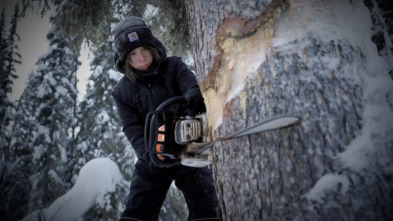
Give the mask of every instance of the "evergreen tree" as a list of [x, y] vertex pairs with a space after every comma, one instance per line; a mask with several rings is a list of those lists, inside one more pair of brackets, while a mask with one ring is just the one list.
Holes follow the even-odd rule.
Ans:
[[[80, 103], [78, 112], [80, 129], [77, 138], [78, 144], [74, 152], [77, 157], [73, 159], [70, 166], [74, 166], [74, 175], [82, 167], [84, 163], [95, 157], [108, 157], [115, 161], [119, 166], [124, 177], [129, 180], [133, 170], [133, 164], [135, 156], [124, 135], [117, 114], [111, 92], [119, 77], [117, 73], [113, 70], [114, 65], [112, 57], [114, 53], [111, 40], [109, 40], [101, 45], [100, 49], [95, 52], [95, 56], [91, 64], [92, 75], [89, 78], [89, 82], [84, 100]], [[85, 214], [85, 219], [90, 220], [99, 217], [103, 220], [111, 220], [115, 217], [119, 217], [121, 212], [122, 204], [125, 201], [128, 194], [129, 182], [123, 182], [116, 192], [105, 197], [108, 200], [105, 205], [98, 204]]]
[[11, 134], [7, 133], [7, 128], [12, 118], [12, 114], [13, 102], [10, 101], [8, 96], [12, 91], [13, 80], [18, 77], [14, 74], [15, 70], [15, 63], [20, 63], [20, 55], [17, 50], [18, 50], [16, 43], [19, 39], [19, 37], [16, 32], [17, 25], [17, 21], [19, 16], [19, 8], [18, 4], [16, 4], [11, 22], [11, 26], [7, 37], [4, 30], [5, 22], [4, 23], [5, 15], [4, 17], [5, 8], [3, 8], [0, 25], [0, 41], [1, 39], [0, 48], [1, 55], [0, 72], [0, 86], [1, 84], [0, 93], [0, 132], [1, 148], [2, 152], [5, 156], [6, 159], [10, 153], [9, 146], [10, 138]]
[[[17, 75], [15, 75], [15, 64], [19, 64], [21, 63], [20, 58], [21, 60], [21, 56], [18, 51], [18, 47], [16, 43], [20, 40], [20, 38], [16, 31], [17, 27], [17, 25], [20, 14], [19, 4], [16, 4], [14, 8], [14, 13], [11, 22], [11, 26], [9, 31], [8, 42], [7, 42], [9, 46], [7, 60], [7, 72], [11, 75], [9, 76], [13, 79], [17, 78]], [[10, 93], [12, 90], [12, 82], [9, 89]]]
[[34, 116], [37, 126], [32, 143], [34, 148], [33, 161], [33, 172], [31, 177], [32, 185], [32, 194], [30, 202], [30, 209], [34, 210], [48, 205], [67, 190], [71, 186], [67, 179], [69, 176], [68, 159], [73, 156], [71, 147], [73, 139], [76, 119], [74, 115], [77, 96], [76, 81], [76, 72], [80, 63], [77, 56], [68, 46], [73, 38], [60, 38], [58, 31], [54, 28], [47, 33], [47, 38], [51, 46], [48, 53], [40, 58], [38, 62], [39, 66], [37, 72], [36, 77], [43, 80], [31, 98], [37, 108], [31, 115]]
[[5, 7], [3, 9], [0, 20], [0, 75], [1, 73], [0, 82], [1, 86], [0, 91], [0, 148], [0, 209], [0, 220], [17, 220], [27, 209], [24, 202], [27, 202], [27, 190], [26, 179], [29, 173], [25, 169], [23, 165], [23, 157], [27, 155], [19, 155], [18, 150], [13, 142], [12, 137], [15, 137], [15, 107], [13, 102], [9, 100], [8, 96], [12, 91], [13, 80], [16, 79], [15, 70], [15, 64], [19, 64], [21, 56], [18, 52], [17, 41], [21, 40], [16, 32], [19, 15], [19, 5], [15, 4], [14, 13], [11, 19], [10, 28], [8, 33], [5, 32]]
[[[2, 154], [5, 150], [7, 142], [5, 135], [6, 120], [6, 116], [7, 106], [9, 106], [9, 102], [7, 92], [8, 94], [7, 90], [9, 90], [9, 75], [7, 74], [6, 67], [7, 66], [6, 61], [6, 56], [8, 48], [7, 46], [7, 42], [5, 28], [5, 8], [3, 8], [0, 20], [0, 57], [1, 55], [0, 62], [0, 75], [1, 73], [0, 82], [1, 85], [0, 90], [0, 135], [1, 152]], [[3, 155], [2, 158], [3, 160]]]

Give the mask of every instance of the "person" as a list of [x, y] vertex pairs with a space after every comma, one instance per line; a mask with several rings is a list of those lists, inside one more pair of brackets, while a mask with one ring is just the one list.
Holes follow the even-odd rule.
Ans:
[[115, 26], [112, 31], [114, 39], [116, 53], [114, 57], [115, 67], [124, 75], [113, 89], [112, 93], [123, 127], [123, 131], [130, 142], [137, 155], [137, 160], [131, 181], [130, 194], [124, 211], [120, 220], [158, 220], [160, 210], [165, 199], [167, 192], [173, 181], [183, 194], [189, 211], [188, 220], [218, 220], [216, 211], [217, 203], [217, 197], [211, 168], [207, 167], [201, 168], [195, 168], [179, 165], [166, 168], [157, 167], [152, 161], [144, 143], [144, 125], [147, 114], [155, 109], [164, 101], [175, 96], [184, 96], [187, 101], [187, 110], [193, 114], [206, 111], [205, 105], [195, 76], [189, 69], [180, 57], [167, 57], [165, 48], [159, 40], [153, 36], [151, 31], [140, 17], [129, 16]]

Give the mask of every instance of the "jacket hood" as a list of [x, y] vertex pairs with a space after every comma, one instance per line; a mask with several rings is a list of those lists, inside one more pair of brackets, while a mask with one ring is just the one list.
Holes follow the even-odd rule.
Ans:
[[158, 39], [153, 36], [151, 31], [142, 19], [138, 17], [133, 16], [129, 16], [119, 23], [113, 28], [112, 32], [114, 36], [115, 51], [114, 60], [115, 66], [118, 71], [125, 74], [125, 66], [127, 55], [133, 50], [141, 46], [150, 46], [156, 48], [162, 60], [166, 60], [166, 49]]

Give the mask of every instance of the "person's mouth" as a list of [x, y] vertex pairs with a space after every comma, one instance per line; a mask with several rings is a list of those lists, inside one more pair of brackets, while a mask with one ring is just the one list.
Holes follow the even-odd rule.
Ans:
[[149, 66], [149, 64], [146, 64], [139, 67], [142, 69], [147, 69]]

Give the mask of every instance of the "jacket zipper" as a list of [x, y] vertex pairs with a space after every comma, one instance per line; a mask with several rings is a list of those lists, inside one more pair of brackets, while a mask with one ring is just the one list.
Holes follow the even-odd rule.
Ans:
[[158, 104], [158, 99], [156, 95], [156, 93], [154, 87], [152, 87], [150, 81], [148, 84], [148, 88], [151, 90], [153, 99], [153, 103], [155, 107], [158, 107], [159, 103]]

